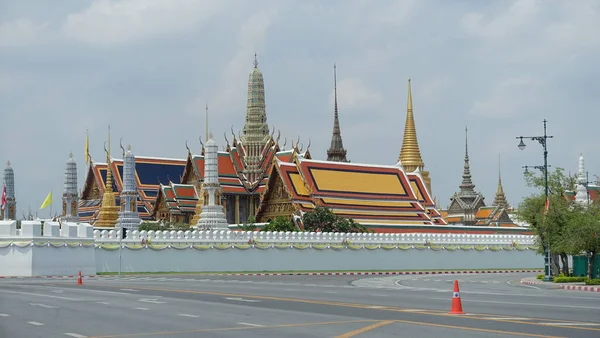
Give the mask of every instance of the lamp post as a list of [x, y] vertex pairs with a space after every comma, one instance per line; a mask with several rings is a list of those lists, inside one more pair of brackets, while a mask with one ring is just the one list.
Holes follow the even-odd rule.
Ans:
[[[554, 137], [552, 136], [547, 136], [547, 120], [543, 119], [544, 128], [544, 132], [543, 136], [520, 136], [516, 138], [520, 140], [518, 147], [520, 150], [524, 150], [526, 146], [523, 139], [529, 139], [533, 141], [537, 141], [543, 146], [544, 166], [524, 166], [526, 173], [529, 167], [542, 170], [544, 174], [545, 195], [546, 201], [546, 205], [547, 207], [549, 202], [548, 197], [549, 197], [548, 174], [548, 167], [549, 167], [547, 159], [548, 155], [547, 146], [547, 139]], [[546, 248], [546, 252], [547, 260], [545, 264], [545, 274], [544, 281], [552, 281], [551, 262], [550, 239], [548, 227], [546, 227], [547, 244]]]

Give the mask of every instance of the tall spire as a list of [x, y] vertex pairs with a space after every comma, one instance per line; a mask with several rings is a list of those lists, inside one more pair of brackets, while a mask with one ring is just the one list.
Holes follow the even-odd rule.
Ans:
[[344, 149], [342, 140], [340, 127], [339, 122], [338, 104], [337, 97], [337, 85], [336, 66], [334, 62], [334, 120], [333, 131], [330, 148], [327, 151], [327, 161], [348, 162], [346, 157], [347, 151]]
[[120, 202], [121, 206], [117, 223], [122, 229], [129, 230], [136, 230], [142, 221], [139, 216], [137, 205], [138, 195], [135, 178], [135, 157], [131, 151], [131, 145], [128, 145], [128, 148], [123, 160], [123, 188], [120, 194]]
[[4, 169], [3, 184], [3, 189], [5, 189], [5, 203], [2, 207], [1, 211], [4, 220], [16, 220], [16, 207], [15, 186], [14, 171], [11, 165], [10, 161], [7, 161], [6, 168]]
[[108, 141], [107, 139], [108, 146], [105, 150], [107, 157], [106, 179], [105, 190], [103, 195], [102, 202], [97, 219], [93, 226], [100, 227], [114, 227], [118, 217], [118, 208], [116, 204], [114, 193], [112, 187], [113, 183], [111, 167], [110, 142], [110, 124], [108, 130]]
[[423, 170], [424, 164], [421, 155], [418, 143], [416, 129], [413, 112], [412, 94], [411, 87], [411, 78], [408, 81], [408, 87], [407, 110], [403, 141], [399, 159], [403, 167], [408, 171], [412, 172], [418, 168]]
[[576, 193], [575, 200], [579, 203], [584, 204], [588, 204], [588, 191], [587, 184], [588, 184], [586, 176], [585, 169], [584, 158], [582, 154], [580, 154], [579, 160], [577, 180], [576, 189]]
[[246, 118], [241, 139], [245, 152], [245, 158], [246, 166], [244, 174], [250, 183], [254, 184], [263, 179], [263, 173], [261, 167], [263, 150], [270, 140], [269, 129], [267, 121], [263, 73], [258, 69], [258, 61], [255, 54], [253, 71], [249, 74]]
[[464, 165], [464, 169], [462, 177], [462, 182], [459, 187], [460, 187], [460, 194], [465, 195], [471, 195], [475, 193], [474, 190], [475, 186], [472, 181], [472, 177], [470, 172], [470, 168], [468, 150], [468, 129], [469, 128], [465, 127], [465, 152]]
[[78, 205], [79, 200], [77, 186], [77, 166], [72, 154], [71, 152], [65, 166], [63, 190], [62, 198], [63, 204], [61, 219], [67, 222], [79, 222]]
[[503, 190], [501, 175], [501, 168], [500, 155], [498, 155], [499, 159], [498, 166], [498, 184], [496, 193], [492, 205], [494, 206], [498, 206], [504, 209], [509, 209], [509, 207], [505, 194]]

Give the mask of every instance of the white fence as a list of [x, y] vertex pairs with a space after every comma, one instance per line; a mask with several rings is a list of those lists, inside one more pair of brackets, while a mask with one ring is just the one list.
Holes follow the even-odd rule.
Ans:
[[[140, 242], [145, 239], [153, 243], [299, 243], [320, 244], [329, 243], [374, 244], [423, 244], [427, 243], [434, 245], [534, 245], [536, 236], [530, 235], [494, 234], [451, 234], [429, 233], [333, 233], [311, 232], [256, 232], [222, 230], [210, 231], [136, 231], [128, 232], [124, 242]], [[118, 230], [94, 230], [94, 237], [97, 242], [115, 243], [119, 241]]]

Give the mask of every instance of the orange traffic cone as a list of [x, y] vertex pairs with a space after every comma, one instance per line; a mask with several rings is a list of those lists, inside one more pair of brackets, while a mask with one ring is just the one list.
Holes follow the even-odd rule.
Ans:
[[460, 296], [458, 280], [454, 280], [454, 289], [451, 307], [449, 314], [465, 314], [462, 308], [462, 304]]
[[81, 285], [83, 284], [82, 279], [81, 271], [79, 271], [78, 276], [77, 285]]

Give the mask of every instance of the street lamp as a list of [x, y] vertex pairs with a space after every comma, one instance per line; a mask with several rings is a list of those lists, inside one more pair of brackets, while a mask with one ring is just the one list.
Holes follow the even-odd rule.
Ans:
[[[529, 139], [533, 141], [537, 141], [543, 146], [544, 166], [524, 166], [526, 173], [529, 167], [542, 170], [544, 174], [545, 190], [546, 203], [548, 203], [549, 192], [548, 179], [548, 167], [549, 167], [547, 159], [548, 154], [547, 147], [547, 138], [553, 138], [553, 136], [547, 136], [547, 120], [543, 119], [544, 128], [544, 132], [543, 136], [520, 136], [516, 138], [521, 140], [520, 141], [517, 147], [521, 150], [525, 150], [526, 145], [522, 139]], [[548, 227], [546, 227], [548, 241], [546, 251], [547, 260], [545, 264], [545, 274], [544, 281], [552, 281], [551, 266], [551, 262], [550, 239]]]

